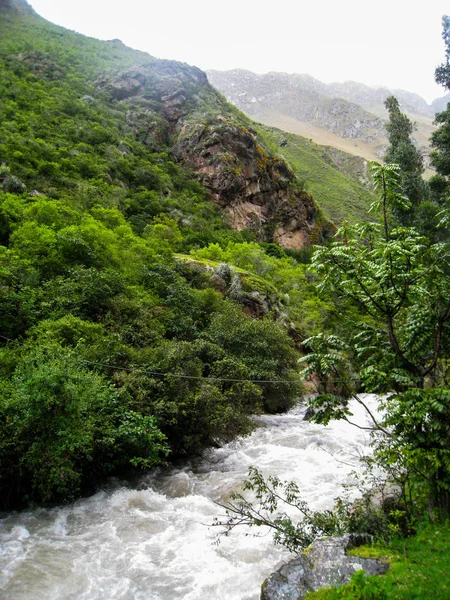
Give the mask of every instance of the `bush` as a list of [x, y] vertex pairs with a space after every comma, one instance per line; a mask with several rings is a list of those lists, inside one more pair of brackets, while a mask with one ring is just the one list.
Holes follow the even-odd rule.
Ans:
[[131, 411], [124, 400], [105, 378], [81, 366], [74, 353], [59, 346], [49, 346], [36, 349], [22, 358], [10, 382], [3, 382], [0, 403], [0, 444], [2, 495], [6, 503], [13, 500], [45, 502], [71, 499], [103, 476], [127, 465], [148, 467], [160, 463], [167, 451], [162, 433], [157, 429], [153, 418]]

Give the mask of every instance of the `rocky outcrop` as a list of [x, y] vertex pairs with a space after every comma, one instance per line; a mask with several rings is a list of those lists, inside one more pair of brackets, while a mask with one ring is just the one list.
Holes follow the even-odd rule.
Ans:
[[283, 160], [269, 155], [259, 143], [255, 132], [237, 124], [223, 116], [208, 124], [188, 121], [183, 125], [172, 153], [191, 170], [199, 180], [210, 192], [211, 198], [225, 210], [232, 226], [239, 230], [247, 228], [255, 232], [259, 240], [274, 241], [287, 248], [300, 248], [313, 242], [323, 233], [323, 227], [318, 224], [318, 213], [312, 197], [308, 194], [296, 188], [294, 173]]
[[321, 588], [328, 587], [336, 587], [349, 582], [353, 574], [357, 571], [364, 570], [367, 575], [376, 575], [384, 573], [389, 569], [388, 565], [377, 560], [345, 555], [347, 551], [360, 545], [370, 543], [370, 536], [351, 534], [347, 534], [343, 536], [317, 539], [302, 555], [286, 564], [268, 578], [262, 585], [261, 600], [301, 600], [310, 591], [316, 591]]
[[318, 242], [325, 235], [333, 232], [333, 228], [320, 217], [312, 196], [299, 189], [294, 173], [282, 159], [268, 153], [255, 132], [247, 127], [247, 121], [236, 114], [209, 84], [206, 75], [198, 69], [182, 63], [149, 58], [148, 64], [136, 66], [113, 76], [109, 75], [96, 82], [96, 86], [107, 92], [113, 100], [127, 103], [128, 108], [127, 119], [137, 137], [154, 150], [170, 149], [171, 156], [188, 168], [209, 192], [211, 200], [224, 210], [232, 227], [238, 230], [247, 228], [255, 232], [257, 239], [263, 241], [275, 241], [284, 247], [297, 249]]
[[144, 100], [152, 104], [154, 111], [162, 115], [172, 124], [177, 123], [179, 119], [199, 106], [204, 95], [211, 91], [206, 75], [199, 69], [186, 64], [168, 60], [161, 60], [149, 58], [149, 62], [144, 65], [137, 65], [113, 77], [108, 77], [96, 82], [97, 86], [107, 91], [114, 100]]
[[373, 143], [386, 135], [384, 122], [377, 117], [369, 113], [356, 104], [340, 98], [332, 98], [334, 99], [324, 101], [315, 109], [310, 120], [315, 122], [319, 126], [342, 138], [357, 139], [367, 143]]

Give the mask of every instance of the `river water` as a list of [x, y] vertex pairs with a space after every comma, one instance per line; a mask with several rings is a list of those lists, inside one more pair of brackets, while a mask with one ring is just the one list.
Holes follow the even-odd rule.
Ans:
[[[342, 484], [351, 482], [353, 469], [358, 468], [358, 459], [368, 448], [369, 439], [366, 433], [344, 422], [334, 422], [327, 427], [311, 424], [303, 420], [304, 408], [300, 407], [284, 415], [256, 417], [259, 427], [249, 436], [217, 449], [207, 451], [202, 458], [174, 468], [160, 469], [132, 484], [114, 481], [95, 495], [60, 508], [38, 509], [10, 514], [0, 521], [0, 599], [8, 600], [258, 600], [262, 581], [292, 555], [273, 544], [270, 534], [257, 538], [243, 530], [235, 531], [217, 542], [218, 528], [209, 526], [224, 511], [213, 502], [226, 502], [231, 491], [238, 490], [251, 465], [257, 466], [265, 475], [274, 475], [297, 482], [305, 499], [314, 508], [329, 508], [340, 493]], [[354, 420], [364, 425], [367, 420], [361, 407], [356, 404]], [[374, 398], [365, 397], [372, 404]]]

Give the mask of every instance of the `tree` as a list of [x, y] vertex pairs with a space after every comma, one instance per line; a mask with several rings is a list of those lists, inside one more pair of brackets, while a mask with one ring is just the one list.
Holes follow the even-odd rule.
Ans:
[[[450, 254], [444, 244], [430, 242], [413, 228], [393, 226], [392, 211], [401, 208], [405, 211], [410, 204], [402, 194], [399, 166], [372, 164], [371, 169], [379, 198], [370, 209], [381, 215], [380, 222], [341, 226], [329, 247], [315, 246], [312, 265], [322, 277], [319, 288], [359, 309], [351, 314], [359, 316], [359, 322], [340, 337], [334, 334], [320, 333], [303, 342], [312, 351], [300, 360], [305, 378], [312, 375], [326, 384], [318, 395], [310, 399], [311, 420], [326, 425], [332, 418], [353, 422], [348, 398], [353, 397], [367, 410], [372, 422], [367, 428], [373, 432], [374, 457], [366, 462], [383, 468], [388, 479], [401, 491], [403, 513], [386, 514], [382, 507], [374, 507], [370, 492], [352, 507], [339, 499], [333, 510], [315, 512], [309, 509], [293, 482], [282, 482], [275, 477], [264, 478], [258, 470], [251, 468], [242, 489], [253, 492], [254, 500], [249, 501], [241, 493], [234, 493], [225, 508], [227, 517], [218, 523], [228, 533], [237, 526], [266, 527], [273, 531], [275, 542], [297, 552], [318, 535], [351, 531], [367, 531], [384, 537], [391, 529], [408, 531], [411, 517], [421, 512], [427, 500], [431, 518], [439, 511], [446, 516], [450, 511], [450, 393], [446, 368], [450, 347], [450, 277], [448, 273]], [[381, 416], [375, 415], [357, 394], [362, 391], [380, 393]], [[283, 510], [283, 506], [298, 509], [302, 521], [295, 523]]]
[[422, 153], [414, 144], [410, 138], [414, 130], [414, 125], [406, 115], [401, 112], [398, 100], [393, 96], [389, 96], [384, 103], [389, 115], [389, 120], [387, 128], [390, 144], [384, 157], [387, 164], [398, 164], [401, 170], [400, 179], [401, 188], [404, 195], [408, 197], [413, 206], [407, 210], [400, 208], [395, 209], [396, 216], [400, 223], [409, 225], [414, 224], [419, 205], [425, 199], [427, 190], [422, 175], [424, 170]]
[[435, 79], [438, 84], [442, 85], [446, 88], [450, 90], [450, 17], [445, 14], [442, 18], [442, 29], [443, 27], [442, 37], [445, 43], [446, 47], [446, 61], [436, 68], [435, 73]]
[[[430, 155], [432, 166], [437, 170], [437, 175], [431, 178], [430, 183], [430, 187], [434, 197], [437, 201], [446, 207], [449, 187], [450, 165], [450, 115], [449, 104], [446, 109], [436, 115], [435, 122], [439, 127], [431, 136], [431, 145], [433, 149]], [[446, 46], [446, 58], [445, 62], [435, 69], [435, 78], [436, 82], [442, 85], [448, 90], [450, 90], [450, 17], [443, 15], [442, 22], [443, 31], [442, 36]]]
[[434, 123], [438, 125], [438, 129], [433, 132], [431, 136], [431, 145], [433, 149], [430, 154], [431, 162], [437, 173], [430, 180], [430, 187], [435, 202], [441, 206], [444, 210], [448, 209], [448, 200], [450, 189], [450, 104], [446, 109], [436, 115]]
[[352, 331], [341, 341], [312, 338], [304, 342], [314, 350], [303, 359], [305, 376], [318, 370], [344, 382], [341, 393], [321, 394], [312, 400], [316, 422], [326, 423], [333, 418], [350, 418], [349, 409], [344, 397], [362, 391], [388, 393], [387, 399], [382, 403], [384, 414], [379, 421], [373, 418], [373, 426], [377, 434], [375, 457], [384, 466], [390, 469], [394, 466], [403, 473], [402, 484], [414, 488], [417, 502], [421, 492], [426, 492], [431, 514], [436, 507], [448, 515], [450, 508], [450, 454], [447, 448], [450, 417], [450, 408], [446, 362], [450, 348], [450, 255], [445, 244], [430, 242], [413, 228], [392, 227], [390, 214], [396, 207], [407, 207], [407, 200], [400, 194], [401, 182], [398, 166], [372, 164], [372, 171], [380, 200], [372, 207], [382, 214], [381, 223], [367, 223], [341, 227], [329, 247], [316, 247], [312, 264], [322, 276], [321, 288], [345, 298], [359, 307], [361, 316], [359, 331]]

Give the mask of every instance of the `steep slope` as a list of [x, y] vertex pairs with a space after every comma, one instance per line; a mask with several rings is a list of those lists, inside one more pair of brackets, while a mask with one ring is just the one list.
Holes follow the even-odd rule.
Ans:
[[365, 141], [374, 142], [384, 135], [384, 122], [368, 113], [356, 104], [332, 95], [327, 85], [307, 75], [290, 75], [282, 73], [270, 73], [259, 76], [245, 71], [235, 70], [226, 72], [208, 71], [208, 76], [212, 84], [225, 94], [227, 98], [247, 114], [255, 118], [263, 115], [265, 111], [275, 111], [292, 117], [298, 121], [307, 123], [313, 122], [318, 126], [326, 129], [342, 138], [359, 138]]
[[120, 73], [114, 78], [108, 78], [95, 82], [98, 88], [107, 91], [112, 98], [127, 103], [130, 111], [129, 120], [139, 128], [146, 144], [152, 144], [152, 123], [163, 116], [165, 126], [158, 129], [158, 136], [170, 143], [172, 156], [180, 163], [187, 167], [209, 192], [212, 200], [223, 209], [232, 227], [238, 230], [249, 229], [262, 241], [275, 241], [284, 247], [297, 248], [308, 245], [312, 235], [316, 240], [323, 225], [311, 196], [300, 189], [291, 170], [284, 162], [264, 148], [264, 139], [251, 129], [251, 122], [233, 109], [209, 86], [206, 76], [196, 68], [167, 61], [159, 61], [149, 66], [143, 65]]
[[386, 88], [374, 88], [358, 82], [350, 81], [339, 83], [332, 83], [327, 86], [327, 93], [333, 97], [339, 97], [355, 103], [370, 111], [375, 111], [384, 110], [384, 102], [388, 96], [395, 95], [399, 101], [402, 111], [411, 114], [415, 114], [433, 117], [434, 115], [432, 108], [422, 97], [417, 94], [403, 90], [398, 89], [390, 90]]
[[[308, 244], [312, 232], [314, 239], [320, 238], [321, 221], [312, 198], [295, 187], [295, 177], [279, 160], [264, 150], [264, 140], [249, 132], [250, 122], [230, 107], [208, 83], [205, 75], [197, 69], [183, 64], [155, 59], [145, 54], [130, 50], [117, 41], [106, 44], [69, 33], [63, 35], [78, 51], [58, 65], [55, 52], [62, 29], [41, 23], [40, 17], [28, 15], [25, 27], [29, 27], [32, 17], [36, 26], [41, 28], [40, 48], [30, 49], [27, 44], [13, 56], [7, 56], [11, 66], [28, 74], [52, 79], [56, 88], [61, 80], [68, 77], [79, 77], [80, 72], [84, 74], [84, 82], [72, 102], [90, 102], [85, 96], [91, 95], [96, 102], [102, 93], [104, 103], [124, 114], [126, 124], [143, 144], [152, 151], [160, 150], [169, 151], [177, 161], [189, 167], [210, 192], [210, 197], [231, 216], [230, 224], [240, 229], [249, 227], [261, 240], [275, 240], [290, 247]], [[230, 140], [236, 134], [248, 151], [245, 157], [233, 153], [238, 150]], [[208, 136], [203, 138], [197, 134], [201, 122], [208, 128]], [[195, 142], [188, 143], [189, 132], [195, 133]], [[230, 170], [230, 156], [235, 168]], [[22, 165], [17, 161], [19, 172]], [[205, 178], [205, 169], [210, 174]], [[239, 218], [232, 217], [238, 212]]]
[[[160, 464], [170, 450], [172, 457], [197, 453], [206, 446], [221, 443], [252, 428], [248, 415], [258, 411], [280, 411], [289, 407], [300, 393], [294, 337], [306, 329], [303, 303], [311, 294], [303, 266], [273, 243], [256, 244], [255, 237], [301, 245], [320, 238], [326, 226], [310, 195], [301, 190], [288, 166], [264, 148], [256, 133], [246, 129], [248, 122], [209, 85], [203, 73], [184, 64], [161, 61], [125, 47], [118, 41], [100, 42], [57, 27], [38, 17], [25, 2], [1, 0], [0, 27], [0, 434], [0, 509], [31, 502], [65, 501], [94, 488], [107, 475]], [[248, 225], [242, 234], [229, 226], [224, 208], [249, 201], [261, 212], [252, 233], [247, 214], [237, 226]], [[189, 252], [227, 252], [227, 265], [207, 260], [198, 269]], [[289, 277], [296, 281], [299, 299], [288, 308]], [[246, 171], [239, 175], [224, 168], [231, 160]], [[269, 276], [273, 271], [285, 272], [275, 286]], [[193, 175], [203, 178], [205, 165], [209, 170], [203, 187]], [[315, 328], [323, 317], [318, 311], [312, 311]], [[208, 128], [200, 138], [189, 128]]]
[[261, 125], [257, 127], [264, 135], [265, 139], [272, 144], [272, 149], [280, 154], [290, 164], [298, 179], [303, 182], [307, 190], [311, 192], [321, 207], [327, 217], [337, 224], [341, 223], [345, 220], [350, 222], [361, 221], [369, 217], [368, 210], [375, 198], [372, 189], [372, 184], [367, 161], [362, 158], [339, 150], [333, 147], [316, 144], [310, 140], [298, 135], [287, 133], [278, 129]]
[[450, 101], [450, 93], [449, 93], [444, 96], [433, 101], [432, 105], [433, 113], [443, 112], [446, 109], [447, 105]]

